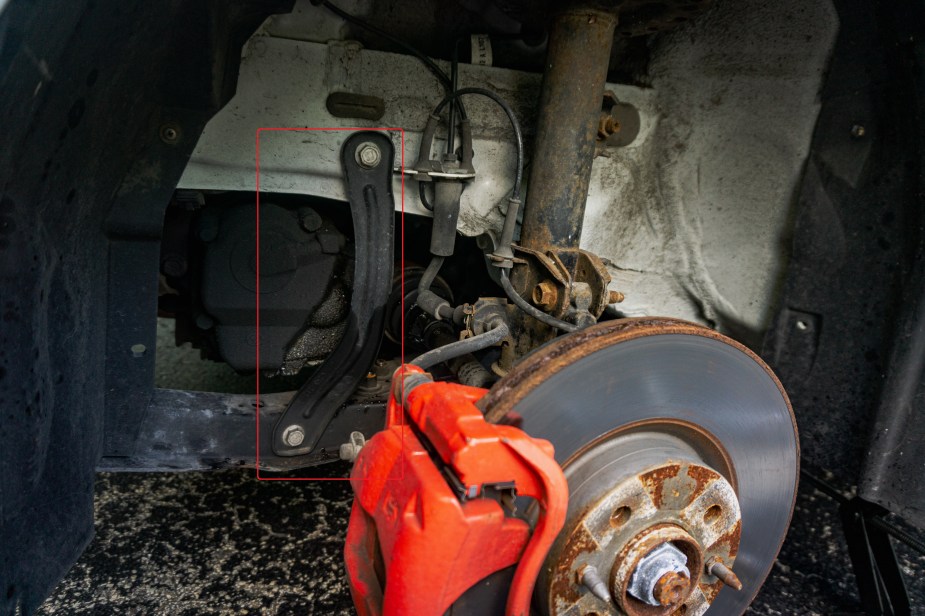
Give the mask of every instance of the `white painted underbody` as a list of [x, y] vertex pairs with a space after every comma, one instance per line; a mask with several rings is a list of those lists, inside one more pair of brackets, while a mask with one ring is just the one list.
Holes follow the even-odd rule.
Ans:
[[[595, 160], [581, 246], [607, 259], [613, 278], [611, 287], [626, 294], [619, 310], [628, 316], [663, 315], [698, 321], [745, 339], [757, 340], [772, 315], [789, 254], [791, 226], [796, 195], [819, 107], [818, 94], [838, 27], [834, 9], [824, 0], [773, 2], [720, 0], [700, 18], [654, 40], [646, 88], [609, 84], [619, 100], [637, 106], [643, 122], [639, 136], [629, 147], [613, 148]], [[254, 191], [256, 136], [258, 128], [394, 127], [404, 129], [404, 162], [413, 165], [427, 116], [443, 96], [442, 88], [420, 62], [412, 57], [364, 49], [340, 36], [343, 24], [322, 9], [301, 1], [292, 15], [273, 18], [246, 44], [236, 97], [207, 125], [180, 183], [180, 188]], [[477, 178], [464, 189], [458, 232], [471, 236], [500, 230], [506, 198], [513, 183], [514, 147], [506, 117], [490, 101], [470, 96], [466, 101], [472, 125]], [[345, 131], [260, 131], [260, 190], [345, 199], [338, 158]], [[529, 160], [529, 145], [541, 75], [463, 63], [460, 67], [460, 85], [491, 88], [509, 101], [521, 118], [528, 140], [528, 166], [543, 163]], [[377, 122], [338, 119], [327, 112], [324, 102], [331, 91], [375, 95], [385, 100], [385, 116]], [[416, 182], [404, 176], [404, 212], [409, 215], [428, 215], [418, 200]], [[402, 176], [396, 161], [395, 195], [401, 195]], [[343, 6], [362, 14], [362, 6]]]

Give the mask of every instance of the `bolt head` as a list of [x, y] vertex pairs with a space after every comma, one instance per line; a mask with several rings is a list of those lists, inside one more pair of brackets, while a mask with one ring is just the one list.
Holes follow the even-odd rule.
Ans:
[[356, 149], [356, 161], [363, 167], [369, 169], [377, 167], [381, 161], [382, 155], [380, 149], [376, 144], [369, 142], [364, 142]]
[[663, 606], [667, 606], [674, 605], [682, 601], [686, 597], [690, 584], [690, 578], [683, 574], [683, 572], [668, 572], [658, 579], [653, 590], [653, 597]]
[[534, 289], [532, 294], [532, 298], [535, 304], [545, 309], [553, 308], [557, 304], [558, 298], [558, 291], [554, 283], [549, 280], [545, 280], [537, 285]]
[[305, 438], [305, 434], [303, 430], [300, 426], [293, 425], [286, 428], [283, 433], [283, 440], [285, 444], [291, 447], [297, 447], [303, 443]]
[[299, 219], [301, 227], [307, 232], [312, 233], [320, 229], [323, 224], [323, 221], [321, 217], [314, 209], [305, 207], [299, 210]]
[[598, 140], [605, 140], [620, 130], [620, 122], [608, 113], [602, 112], [598, 126]]
[[159, 135], [162, 141], [168, 144], [174, 144], [178, 142], [180, 138], [180, 130], [179, 126], [173, 123], [166, 123], [159, 128]]

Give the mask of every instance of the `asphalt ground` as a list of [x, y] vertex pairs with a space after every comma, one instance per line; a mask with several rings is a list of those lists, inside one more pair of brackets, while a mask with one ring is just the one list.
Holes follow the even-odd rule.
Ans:
[[[204, 473], [100, 474], [96, 489], [96, 536], [88, 549], [40, 609], [42, 615], [226, 615], [239, 614], [346, 615], [354, 614], [341, 555], [352, 496], [347, 481], [291, 482], [258, 482], [252, 469]], [[801, 485], [791, 529], [766, 584], [747, 613], [756, 616], [860, 613], [855, 580], [847, 553], [836, 503], [804, 481]], [[252, 384], [234, 375], [224, 366], [199, 362], [197, 351], [169, 348], [169, 323], [160, 323], [160, 334], [166, 345], [159, 352], [158, 384], [163, 386], [244, 392]], [[913, 614], [925, 614], [925, 558], [894, 542], [913, 602]], [[340, 463], [317, 468], [319, 477], [346, 477], [350, 467]]]

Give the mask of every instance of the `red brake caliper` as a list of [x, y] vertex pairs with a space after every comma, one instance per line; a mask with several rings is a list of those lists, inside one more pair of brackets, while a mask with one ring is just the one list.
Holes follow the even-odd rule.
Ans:
[[[355, 495], [344, 552], [353, 599], [359, 616], [442, 616], [465, 591], [493, 572], [518, 564], [505, 606], [508, 616], [527, 616], [534, 584], [546, 555], [564, 522], [568, 497], [566, 480], [547, 440], [533, 439], [516, 427], [488, 424], [475, 404], [487, 390], [448, 383], [435, 383], [419, 367], [404, 365], [395, 373], [393, 392], [388, 405], [386, 429], [369, 440], [359, 454], [350, 479]], [[532, 497], [540, 507], [534, 525], [506, 513], [502, 502], [513, 504], [513, 497]]]

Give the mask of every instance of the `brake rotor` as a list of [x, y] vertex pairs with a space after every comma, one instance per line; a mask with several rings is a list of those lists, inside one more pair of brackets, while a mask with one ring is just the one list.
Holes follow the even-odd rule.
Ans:
[[[570, 485], [569, 516], [537, 582], [536, 604], [542, 613], [552, 615], [621, 613], [650, 616], [743, 613], [764, 582], [789, 526], [796, 494], [799, 454], [795, 420], [786, 393], [770, 369], [749, 349], [707, 328], [677, 320], [645, 318], [606, 322], [557, 339], [534, 351], [493, 387], [480, 404], [489, 421], [516, 424], [532, 436], [551, 440]], [[723, 589], [722, 570], [709, 568], [716, 563], [735, 572], [743, 589]]]

